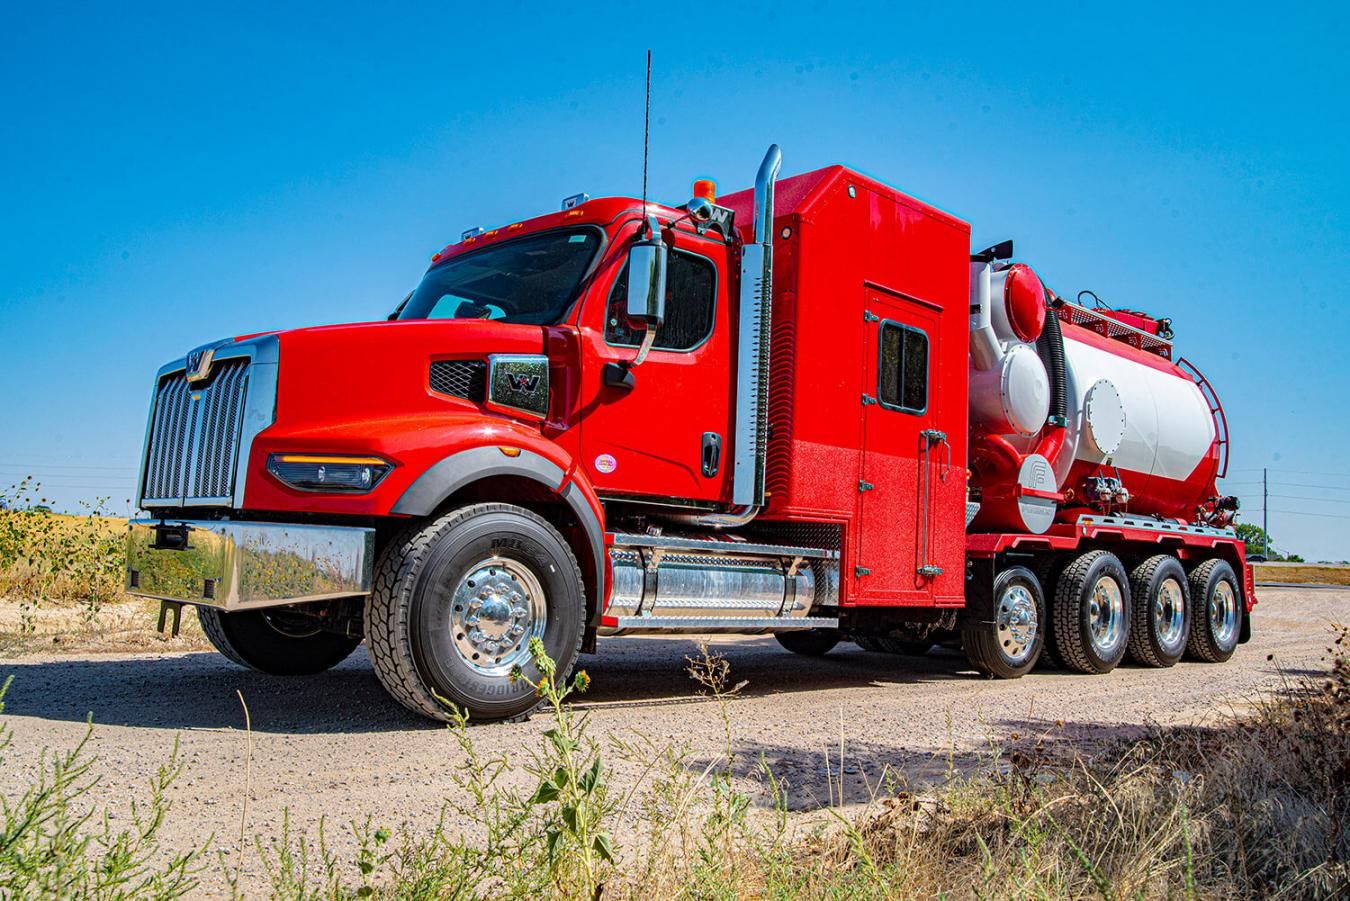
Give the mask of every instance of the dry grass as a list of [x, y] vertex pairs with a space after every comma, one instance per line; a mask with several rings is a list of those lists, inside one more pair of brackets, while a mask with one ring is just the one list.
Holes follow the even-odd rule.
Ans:
[[157, 601], [130, 597], [103, 606], [91, 622], [80, 607], [67, 604], [55, 604], [31, 610], [22, 609], [21, 603], [0, 598], [0, 658], [49, 653], [140, 653], [213, 650], [191, 611], [183, 610], [180, 635], [173, 639], [156, 631], [159, 606]]
[[1253, 566], [1255, 578], [1259, 581], [1350, 586], [1350, 566], [1329, 564], [1273, 563], [1255, 563]]

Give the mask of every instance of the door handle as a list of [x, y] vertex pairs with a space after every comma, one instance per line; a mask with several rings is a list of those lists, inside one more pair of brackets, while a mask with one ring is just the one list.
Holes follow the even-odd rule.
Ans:
[[702, 437], [702, 474], [706, 477], [713, 477], [719, 472], [722, 444], [722, 437], [719, 433], [705, 432]]

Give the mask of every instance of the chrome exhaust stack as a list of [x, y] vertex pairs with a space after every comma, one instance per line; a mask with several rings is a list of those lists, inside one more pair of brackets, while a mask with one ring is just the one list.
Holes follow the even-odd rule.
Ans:
[[738, 506], [762, 507], [764, 501], [767, 437], [768, 388], [772, 318], [772, 280], [775, 183], [781, 164], [781, 149], [775, 143], [768, 150], [756, 177], [754, 199], [753, 242], [743, 247], [739, 307], [739, 325], [733, 483], [733, 502]]

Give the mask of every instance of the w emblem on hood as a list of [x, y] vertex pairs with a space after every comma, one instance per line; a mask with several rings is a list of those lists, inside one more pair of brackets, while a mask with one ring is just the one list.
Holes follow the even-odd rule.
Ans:
[[213, 360], [214, 348], [200, 348], [189, 353], [186, 358], [186, 376], [189, 383], [199, 383], [209, 378]]

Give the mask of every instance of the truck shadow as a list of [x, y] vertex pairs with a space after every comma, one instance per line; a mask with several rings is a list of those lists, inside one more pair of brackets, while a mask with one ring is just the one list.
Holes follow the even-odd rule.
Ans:
[[[5, 714], [49, 720], [119, 726], [180, 729], [239, 729], [244, 723], [238, 692], [247, 700], [254, 732], [276, 734], [352, 734], [436, 730], [444, 727], [408, 712], [383, 691], [363, 647], [339, 667], [317, 676], [281, 678], [243, 670], [214, 653], [28, 661], [21, 658], [0, 663], [0, 680], [14, 679], [4, 699]], [[799, 657], [784, 650], [770, 637], [712, 639], [709, 651], [728, 660], [732, 684], [746, 683], [737, 693], [738, 701], [786, 694], [895, 685], [913, 685], [978, 679], [960, 653], [940, 648], [921, 658], [865, 652], [848, 643], [820, 658]], [[688, 674], [689, 661], [702, 655], [699, 638], [681, 637], [608, 638], [601, 656], [582, 655], [578, 664], [592, 677], [590, 691], [574, 698], [576, 706], [604, 719], [608, 713], [641, 708], [667, 708], [712, 703], [707, 690]], [[1007, 722], [998, 724], [1011, 731], [1063, 736], [1075, 731], [1073, 726]], [[1075, 741], [1102, 736], [1102, 724], [1081, 724], [1089, 734], [1073, 735]], [[870, 749], [878, 755], [905, 753], [891, 741]], [[1040, 671], [1033, 678], [1083, 678], [1057, 671]], [[805, 765], [813, 772], [824, 765], [813, 753]], [[1298, 670], [1283, 670], [1286, 679], [1306, 674]], [[759, 748], [771, 757], [783, 748]], [[514, 729], [507, 724], [478, 727], [490, 729]], [[909, 772], [922, 761], [907, 758]], [[758, 752], [742, 760], [757, 761]]]
[[[14, 678], [4, 702], [6, 715], [82, 723], [91, 716], [95, 724], [172, 729], [232, 729], [244, 726], [239, 692], [248, 703], [254, 732], [284, 734], [386, 732], [443, 728], [405, 710], [382, 691], [363, 647], [348, 660], [327, 673], [306, 677], [275, 677], [241, 669], [214, 653], [28, 661], [21, 658], [0, 664], [0, 679]], [[864, 652], [846, 644], [823, 658], [806, 658], [783, 651], [771, 637], [714, 640], [712, 651], [730, 661], [733, 682], [745, 682], [740, 698], [885, 684], [917, 683], [974, 678], [962, 655], [939, 649], [922, 658]], [[591, 691], [576, 698], [577, 706], [595, 711], [708, 702], [707, 692], [687, 673], [688, 661], [701, 653], [697, 639], [683, 637], [609, 638], [602, 656], [582, 656], [578, 664], [591, 676]]]

